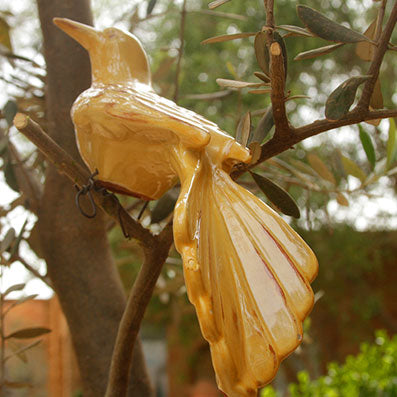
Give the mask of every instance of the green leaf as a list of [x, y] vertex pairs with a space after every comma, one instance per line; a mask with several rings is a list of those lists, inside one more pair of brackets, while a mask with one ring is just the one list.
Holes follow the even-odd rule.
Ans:
[[256, 87], [260, 87], [265, 85], [265, 83], [259, 83], [247, 82], [235, 80], [225, 79], [221, 78], [217, 78], [216, 81], [219, 86], [224, 87], [237, 88]]
[[[356, 44], [356, 50], [355, 48], [356, 55], [360, 58], [365, 61], [372, 61], [376, 48], [376, 46], [369, 42], [364, 42], [364, 41]], [[372, 22], [364, 33], [365, 36], [372, 40], [375, 38], [376, 29], [378, 18], [374, 18], [376, 19]]]
[[19, 187], [15, 173], [13, 164], [12, 163], [9, 157], [7, 156], [5, 160], [4, 173], [5, 180], [8, 186], [13, 190], [18, 193], [19, 193]]
[[363, 127], [359, 124], [359, 134], [361, 143], [366, 154], [368, 160], [371, 165], [371, 169], [373, 170], [375, 166], [376, 160], [376, 156], [374, 147], [370, 135], [365, 131]]
[[0, 17], [0, 44], [2, 45], [12, 52], [12, 46], [10, 36], [10, 27], [7, 22], [4, 18]]
[[32, 328], [27, 328], [16, 331], [6, 336], [5, 335], [5, 339], [15, 338], [16, 339], [28, 339], [37, 337], [48, 333], [52, 331], [51, 330], [47, 328], [43, 327], [30, 327]]
[[307, 157], [308, 161], [311, 166], [316, 172], [317, 174], [334, 185], [336, 184], [335, 178], [334, 176], [325, 164], [317, 155], [313, 154], [309, 154]]
[[269, 133], [274, 125], [272, 106], [270, 105], [267, 109], [267, 110], [262, 117], [252, 135], [250, 138], [248, 143], [255, 142], [257, 142], [261, 144], [266, 137]]
[[342, 193], [338, 192], [336, 198], [336, 199], [338, 203], [339, 204], [343, 206], [349, 206], [349, 203], [347, 199]]
[[336, 43], [338, 44], [334, 44], [307, 51], [299, 53], [294, 59], [296, 61], [300, 60], [309, 59], [320, 56], [328, 54], [339, 48], [345, 44], [343, 43]]
[[157, 202], [151, 214], [151, 223], [158, 223], [167, 217], [173, 211], [178, 198], [179, 193], [179, 189], [174, 188], [165, 193]]
[[255, 32], [245, 32], [241, 33], [231, 34], [226, 35], [222, 35], [209, 38], [201, 42], [201, 44], [208, 44], [212, 43], [223, 42], [238, 39], [254, 36], [258, 33]]
[[297, 5], [297, 14], [310, 32], [319, 37], [329, 41], [345, 43], [354, 43], [364, 41], [369, 41], [369, 39], [365, 36], [333, 21], [319, 12], [309, 7], [302, 5]]
[[387, 141], [387, 156], [386, 167], [388, 170], [393, 163], [395, 159], [397, 152], [397, 132], [395, 120], [393, 118], [389, 118], [388, 143]]
[[343, 166], [346, 173], [347, 174], [351, 175], [357, 178], [363, 183], [366, 179], [366, 175], [362, 169], [352, 160], [342, 155], [340, 155]]
[[9, 126], [12, 126], [13, 124], [13, 120], [15, 116], [18, 111], [18, 107], [16, 102], [12, 100], [8, 100], [4, 107], [3, 106], [2, 112]]
[[0, 254], [4, 252], [9, 249], [11, 245], [14, 241], [16, 236], [16, 233], [14, 228], [10, 228], [7, 232], [3, 239], [0, 243]]
[[258, 32], [255, 36], [254, 45], [255, 55], [259, 66], [266, 75], [269, 75], [269, 58], [267, 50], [265, 43], [265, 33], [261, 31], [262, 32]]
[[328, 120], [334, 121], [340, 119], [347, 114], [350, 108], [354, 101], [356, 94], [358, 88], [362, 83], [371, 78], [371, 76], [357, 76], [348, 79], [336, 88], [329, 96], [325, 105], [325, 115]]
[[152, 12], [157, 2], [157, 0], [149, 0], [147, 7], [146, 14], [146, 16], [149, 16]]
[[261, 72], [254, 72], [254, 75], [258, 78], [262, 80], [263, 82], [268, 83], [270, 82], [270, 77], [265, 74]]
[[23, 283], [19, 283], [21, 284], [15, 284], [9, 287], [3, 294], [2, 293], [3, 297], [5, 297], [12, 292], [17, 291], [18, 291], [22, 290], [25, 286], [27, 284]]
[[300, 218], [300, 212], [298, 207], [293, 198], [281, 187], [267, 178], [256, 173], [250, 172], [253, 178], [258, 186], [261, 190], [274, 205], [282, 212], [287, 215], [292, 216], [296, 218]]
[[236, 135], [236, 141], [240, 143], [241, 145], [246, 146], [247, 146], [248, 138], [250, 133], [251, 127], [251, 116], [250, 112], [246, 112], [241, 118], [237, 128]]
[[215, 0], [211, 2], [210, 2], [208, 6], [210, 9], [214, 9], [230, 1], [231, 0]]
[[3, 136], [5, 137], [0, 138], [0, 157], [2, 157], [5, 152], [6, 154], [6, 152], [8, 148], [8, 141], [7, 137]]
[[20, 243], [22, 239], [26, 226], [28, 222], [28, 219], [26, 219], [11, 249], [10, 253], [11, 257], [12, 257], [18, 253]]
[[282, 29], [290, 33], [288, 36], [296, 36], [313, 37], [313, 34], [307, 30], [301, 27], [292, 25], [281, 25], [277, 26], [277, 29]]

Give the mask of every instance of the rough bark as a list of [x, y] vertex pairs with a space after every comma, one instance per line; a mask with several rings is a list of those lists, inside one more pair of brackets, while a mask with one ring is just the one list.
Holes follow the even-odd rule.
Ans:
[[[107, 239], [103, 215], [99, 213], [95, 219], [85, 219], [76, 208], [74, 198], [75, 192], [70, 182], [64, 177], [59, 175], [53, 166], [49, 166], [44, 189], [44, 193], [38, 213], [39, 218], [38, 226], [49, 275], [68, 322], [80, 370], [85, 396], [94, 397], [104, 396], [111, 356], [118, 327], [125, 305], [125, 295], [111, 256]], [[37, 0], [44, 41], [44, 53], [47, 65], [47, 88], [46, 95], [48, 126], [49, 133], [57, 143], [77, 159], [79, 157], [75, 143], [73, 127], [69, 115], [70, 108], [74, 100], [90, 84], [90, 74], [89, 61], [86, 52], [52, 24], [52, 17], [66, 17], [88, 24], [92, 23], [89, 0]], [[152, 394], [139, 342], [134, 351], [132, 374], [129, 395], [146, 397]]]

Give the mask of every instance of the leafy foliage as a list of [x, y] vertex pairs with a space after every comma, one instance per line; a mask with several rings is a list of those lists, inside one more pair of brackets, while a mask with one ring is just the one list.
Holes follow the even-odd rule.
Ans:
[[[356, 397], [371, 397], [376, 396], [391, 397], [397, 395], [397, 335], [390, 339], [384, 331], [378, 331], [376, 334], [375, 344], [371, 344], [365, 343], [361, 345], [360, 352], [357, 356], [348, 356], [344, 365], [340, 365], [333, 363], [328, 364], [328, 374], [312, 381], [307, 371], [303, 371], [298, 374], [298, 383], [290, 385], [289, 389], [291, 397], [343, 396]], [[277, 397], [278, 395], [272, 387], [268, 387], [261, 391], [261, 397]]]

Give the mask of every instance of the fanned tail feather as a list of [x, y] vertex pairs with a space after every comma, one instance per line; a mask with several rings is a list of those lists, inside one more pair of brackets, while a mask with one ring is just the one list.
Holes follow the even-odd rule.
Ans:
[[209, 342], [218, 385], [229, 397], [246, 396], [256, 396], [256, 389], [271, 381], [274, 376], [281, 360], [294, 350], [302, 340], [302, 322], [311, 310], [313, 303], [313, 295], [310, 284], [317, 274], [317, 260], [309, 247], [276, 213], [254, 195], [232, 181], [227, 173], [204, 158], [200, 171], [191, 188], [187, 205], [190, 237], [197, 249], [197, 268], [185, 267], [185, 277], [189, 298], [195, 306], [203, 335]]

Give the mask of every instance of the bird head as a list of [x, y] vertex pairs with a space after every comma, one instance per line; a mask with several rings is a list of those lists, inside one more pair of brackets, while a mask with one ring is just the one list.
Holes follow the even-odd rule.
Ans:
[[149, 64], [145, 51], [137, 38], [132, 34], [116, 28], [110, 28], [100, 31], [90, 26], [64, 18], [54, 18], [53, 23], [79, 43], [88, 51], [90, 57], [93, 83], [115, 84], [138, 81], [144, 84], [151, 85], [151, 80]]

